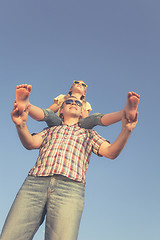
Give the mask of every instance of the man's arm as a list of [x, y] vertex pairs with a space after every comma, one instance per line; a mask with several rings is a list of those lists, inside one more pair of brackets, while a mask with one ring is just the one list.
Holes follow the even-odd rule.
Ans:
[[120, 134], [113, 144], [111, 144], [107, 142], [105, 142], [100, 146], [99, 153], [101, 155], [111, 159], [115, 159], [120, 153], [123, 149], [127, 142], [131, 133], [135, 127], [137, 123], [138, 119], [138, 112], [134, 121], [130, 122], [127, 120], [125, 115], [123, 116], [122, 121], [122, 129]]
[[21, 142], [25, 148], [29, 150], [34, 149], [36, 149], [40, 147], [42, 143], [43, 140], [41, 136], [38, 134], [32, 136], [29, 131], [26, 124], [28, 116], [28, 109], [21, 114], [20, 115], [16, 103], [14, 103], [13, 111], [12, 111], [11, 115], [12, 119], [16, 126], [19, 137], [21, 141]]

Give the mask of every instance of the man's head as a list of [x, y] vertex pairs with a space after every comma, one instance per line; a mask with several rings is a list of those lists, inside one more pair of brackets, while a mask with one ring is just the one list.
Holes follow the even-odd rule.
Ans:
[[67, 97], [67, 98], [63, 103], [61, 107], [60, 114], [63, 115], [64, 120], [69, 118], [73, 118], [78, 119], [81, 117], [82, 113], [82, 101], [81, 101], [75, 97], [73, 96], [69, 96], [71, 97]]

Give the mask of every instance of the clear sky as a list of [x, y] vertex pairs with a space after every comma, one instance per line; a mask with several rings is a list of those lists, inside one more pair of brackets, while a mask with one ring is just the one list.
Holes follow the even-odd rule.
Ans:
[[[78, 240], [160, 240], [160, 195], [159, 188], [160, 182], [159, 131], [160, 107], [159, 109], [160, 73], [160, 1], [156, 0], [66, 0], [0, 0], [0, 69], [1, 91], [0, 97], [1, 107], [1, 122], [0, 127], [1, 137], [1, 145], [0, 152], [1, 156], [0, 193], [0, 231], [16, 194], [28, 173], [35, 163], [39, 150], [29, 151], [23, 148], [18, 138], [15, 126], [12, 122], [10, 115], [15, 97], [16, 85], [27, 83], [33, 86], [30, 98], [31, 103], [43, 108], [50, 106], [53, 102], [53, 98], [60, 94], [68, 92], [73, 80], [82, 79], [88, 86], [86, 100], [90, 102], [93, 109], [92, 113], [98, 112], [108, 113], [120, 110], [125, 106], [128, 91], [134, 91], [141, 95], [139, 107], [139, 122], [121, 155], [114, 161], [92, 155], [87, 176], [86, 196], [84, 212], [82, 218]], [[121, 129], [121, 122], [107, 127], [95, 127], [96, 131], [105, 138], [113, 142], [119, 134]], [[45, 122], [37, 122], [29, 118], [28, 127], [31, 132], [38, 132], [46, 126]], [[44, 225], [42, 225], [33, 240], [43, 240]]]

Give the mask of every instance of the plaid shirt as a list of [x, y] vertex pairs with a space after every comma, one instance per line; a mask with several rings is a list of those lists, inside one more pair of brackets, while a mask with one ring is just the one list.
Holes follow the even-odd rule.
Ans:
[[93, 152], [97, 155], [100, 156], [98, 153], [100, 145], [106, 140], [99, 135], [93, 130], [81, 128], [76, 124], [69, 126], [64, 124], [62, 125], [44, 129], [40, 134], [43, 139], [43, 143], [42, 143], [37, 161], [34, 167], [30, 170], [29, 175], [38, 176], [51, 176], [55, 174], [59, 174], [67, 177], [73, 180], [85, 183], [86, 181], [86, 172], [88, 168], [91, 152]]

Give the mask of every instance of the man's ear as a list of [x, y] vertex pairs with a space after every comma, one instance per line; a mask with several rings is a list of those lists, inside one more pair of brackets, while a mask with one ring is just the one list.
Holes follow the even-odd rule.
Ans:
[[63, 114], [63, 107], [61, 107], [60, 112], [60, 114]]
[[63, 107], [62, 109], [61, 107], [60, 112], [59, 114], [60, 118], [64, 119], [63, 114]]
[[80, 118], [82, 118], [82, 112], [81, 110]]

